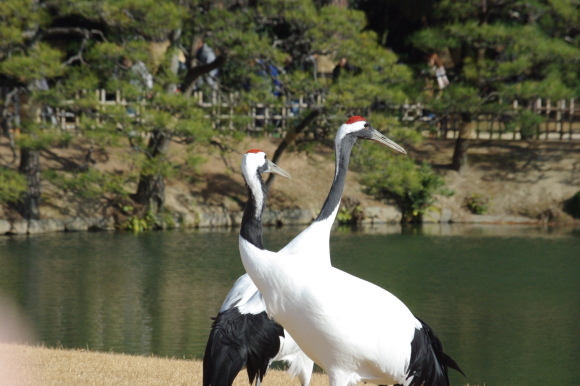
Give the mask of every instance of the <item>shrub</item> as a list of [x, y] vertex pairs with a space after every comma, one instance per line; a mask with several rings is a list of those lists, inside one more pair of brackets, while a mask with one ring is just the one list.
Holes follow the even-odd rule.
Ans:
[[489, 206], [489, 199], [477, 193], [473, 193], [473, 194], [466, 198], [465, 203], [466, 206], [469, 211], [474, 214], [481, 215], [487, 213]]
[[392, 152], [373, 144], [364, 144], [361, 150], [354, 153], [354, 165], [361, 173], [361, 182], [368, 193], [394, 202], [402, 212], [404, 222], [421, 222], [425, 211], [434, 203], [436, 194], [449, 196], [454, 193], [446, 187], [443, 178], [435, 173], [429, 165], [425, 163], [418, 165], [409, 156], [396, 155]]
[[337, 218], [340, 224], [360, 224], [364, 218], [364, 213], [360, 205], [360, 201], [346, 196], [342, 202], [342, 206], [340, 210], [337, 215]]
[[126, 176], [108, 174], [94, 169], [89, 169], [84, 171], [76, 173], [62, 173], [51, 170], [43, 171], [43, 177], [58, 188], [65, 193], [72, 194], [75, 200], [82, 201], [98, 201], [104, 198], [117, 202], [122, 201], [129, 196], [124, 187], [126, 180]]
[[537, 132], [537, 127], [544, 121], [543, 117], [528, 110], [522, 110], [516, 118], [515, 126], [516, 125], [520, 127], [520, 135], [522, 139], [530, 139], [535, 137]]
[[23, 194], [27, 189], [27, 182], [25, 176], [15, 171], [8, 169], [0, 168], [0, 204], [3, 204], [13, 202], [18, 202]]

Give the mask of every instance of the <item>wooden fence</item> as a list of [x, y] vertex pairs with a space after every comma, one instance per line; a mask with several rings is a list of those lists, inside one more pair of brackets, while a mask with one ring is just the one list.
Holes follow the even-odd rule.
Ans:
[[[474, 137], [480, 139], [500, 139], [515, 140], [532, 138], [546, 140], [580, 140], [580, 107], [575, 103], [575, 99], [553, 101], [537, 98], [522, 105], [516, 100], [511, 102], [509, 107], [500, 114], [479, 114], [474, 117], [469, 125]], [[303, 111], [320, 106], [324, 103], [323, 96], [300, 97], [293, 99], [284, 99], [276, 105], [255, 104], [244, 111], [239, 110], [240, 95], [236, 93], [225, 94], [216, 92], [209, 93], [195, 92], [192, 97], [198, 105], [206, 110], [214, 128], [223, 130], [243, 128], [249, 132], [261, 132], [275, 136], [283, 135], [286, 129], [294, 124]], [[407, 103], [400, 105], [381, 104], [380, 109], [421, 130], [424, 135], [443, 138], [456, 138], [463, 123], [460, 114], [449, 114], [443, 117], [436, 116], [425, 106], [418, 103]], [[542, 116], [543, 121], [524, 133], [512, 118], [525, 109]], [[64, 107], [53, 112], [59, 126], [65, 130], [77, 130], [80, 118]], [[126, 101], [120, 92], [108, 93], [103, 90], [95, 90], [100, 105], [128, 105]]]
[[[481, 139], [495, 139], [514, 140], [525, 139], [560, 140], [580, 140], [580, 106], [576, 105], [574, 97], [568, 100], [563, 99], [553, 102], [549, 99], [538, 98], [527, 102], [525, 106], [521, 106], [518, 100], [512, 101], [509, 108], [500, 114], [484, 113], [477, 114], [467, 126], [471, 131], [474, 138]], [[444, 117], [438, 117], [431, 113], [428, 107], [418, 104], [403, 104], [401, 108], [401, 121], [419, 122], [424, 134], [444, 138], [457, 138], [461, 127], [464, 123], [460, 114], [450, 114]], [[537, 114], [542, 118], [542, 122], [534, 125], [524, 133], [513, 118], [524, 109]]]
[[[573, 98], [569, 100], [559, 100], [554, 103], [549, 99], [544, 100], [540, 98], [528, 102], [526, 106], [520, 106], [517, 100], [513, 101], [511, 110], [514, 114], [523, 109], [531, 111], [543, 118], [543, 122], [534, 125], [523, 133], [521, 127], [509, 127], [514, 125], [511, 114], [507, 113], [497, 115], [489, 114], [484, 114], [479, 116], [475, 123], [475, 138], [520, 139], [567, 140], [580, 140], [580, 108], [576, 106]], [[457, 130], [452, 132], [454, 137], [458, 135]]]

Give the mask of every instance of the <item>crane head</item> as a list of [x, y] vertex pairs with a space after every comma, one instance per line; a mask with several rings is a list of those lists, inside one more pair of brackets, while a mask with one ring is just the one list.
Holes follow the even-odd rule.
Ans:
[[352, 116], [342, 125], [340, 127], [336, 137], [336, 142], [337, 144], [343, 140], [347, 136], [354, 136], [355, 139], [365, 139], [374, 141], [380, 143], [404, 154], [407, 154], [403, 148], [378, 131], [371, 127], [370, 123], [363, 117], [359, 116]]
[[244, 155], [242, 159], [242, 170], [244, 174], [249, 173], [247, 174], [265, 173], [269, 172], [274, 173], [286, 178], [291, 179], [290, 174], [269, 160], [267, 158], [266, 153], [259, 149], [252, 149], [247, 151]]

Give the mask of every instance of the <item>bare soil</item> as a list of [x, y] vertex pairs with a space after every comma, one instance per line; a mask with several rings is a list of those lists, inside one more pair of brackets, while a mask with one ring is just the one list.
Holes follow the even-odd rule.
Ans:
[[475, 194], [479, 194], [489, 200], [489, 215], [499, 215], [524, 216], [532, 219], [566, 221], [573, 219], [563, 211], [563, 203], [580, 190], [580, 142], [515, 141], [473, 141], [468, 153], [469, 165], [461, 174], [449, 169], [448, 165], [452, 157], [454, 145], [454, 140], [436, 141], [430, 140], [412, 152], [417, 159], [424, 159], [445, 176], [447, 184], [455, 193], [452, 197], [441, 197], [438, 202], [439, 206], [449, 208], [456, 214], [455, 218], [470, 217], [465, 208], [466, 199]]

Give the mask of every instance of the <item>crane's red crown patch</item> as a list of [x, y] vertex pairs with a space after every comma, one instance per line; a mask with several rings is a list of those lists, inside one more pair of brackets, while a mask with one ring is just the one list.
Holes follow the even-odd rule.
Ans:
[[252, 150], [248, 150], [246, 153], [246, 154], [251, 153], [256, 153], [263, 152], [262, 150], [258, 149], [250, 149]]
[[365, 121], [367, 120], [363, 117], [359, 116], [352, 116], [344, 123], [349, 124], [351, 124], [360, 121]]

